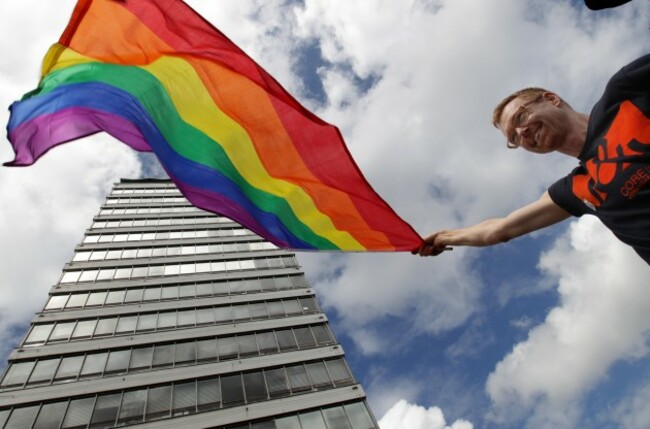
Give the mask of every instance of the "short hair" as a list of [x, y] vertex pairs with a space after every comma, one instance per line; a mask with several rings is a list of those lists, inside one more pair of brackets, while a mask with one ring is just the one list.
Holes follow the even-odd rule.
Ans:
[[[515, 99], [520, 97], [524, 101], [529, 101], [534, 99], [549, 91], [543, 88], [537, 87], [528, 87], [515, 92], [504, 98], [501, 102], [497, 104], [493, 111], [492, 120], [493, 125], [497, 128], [499, 128], [499, 122], [505, 106]], [[572, 107], [562, 99], [560, 98], [561, 102], [569, 108]]]

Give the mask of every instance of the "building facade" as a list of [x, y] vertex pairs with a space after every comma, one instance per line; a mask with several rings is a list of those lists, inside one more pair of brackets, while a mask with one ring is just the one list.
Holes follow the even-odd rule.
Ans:
[[58, 283], [51, 288], [45, 307], [33, 318], [29, 332], [11, 355], [0, 384], [0, 429], [151, 428], [292, 429], [370, 429], [379, 427], [366, 404], [364, 391], [350, 373], [342, 348], [336, 341], [293, 254], [278, 248], [232, 221], [192, 207], [168, 180], [124, 180], [116, 184], [64, 270]]

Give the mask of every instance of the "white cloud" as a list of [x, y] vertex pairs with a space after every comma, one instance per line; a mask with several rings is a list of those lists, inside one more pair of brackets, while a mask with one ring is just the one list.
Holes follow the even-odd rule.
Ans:
[[569, 234], [559, 239], [552, 249], [542, 256], [540, 264], [542, 270], [559, 283], [560, 305], [549, 312], [545, 322], [531, 330], [526, 340], [518, 344], [496, 367], [487, 382], [487, 391], [494, 403], [494, 417], [499, 420], [532, 412], [529, 427], [570, 428], [580, 416], [580, 403], [584, 395], [606, 376], [608, 368], [619, 359], [636, 359], [647, 355], [646, 339], [650, 329], [650, 292], [647, 281], [648, 267], [631, 249], [614, 239], [613, 235], [594, 217], [585, 217], [572, 224]]
[[608, 417], [616, 423], [620, 429], [645, 429], [650, 427], [650, 409], [648, 405], [650, 402], [650, 382], [646, 381], [639, 386], [629, 395], [623, 398], [614, 408]]
[[404, 400], [400, 400], [380, 419], [379, 423], [380, 429], [472, 429], [473, 425], [469, 421], [463, 420], [457, 420], [450, 425], [447, 425], [444, 415], [441, 409], [437, 407], [425, 408], [421, 406], [410, 404]]

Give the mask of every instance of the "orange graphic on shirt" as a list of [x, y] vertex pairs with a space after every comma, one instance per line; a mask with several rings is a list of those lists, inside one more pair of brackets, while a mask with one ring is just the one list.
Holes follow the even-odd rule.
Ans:
[[624, 101], [620, 106], [619, 111], [605, 137], [603, 142], [598, 146], [597, 157], [586, 162], [587, 175], [574, 176], [572, 190], [576, 197], [597, 207], [607, 200], [608, 195], [602, 188], [611, 183], [615, 177], [630, 166], [630, 162], [615, 162], [621, 158], [627, 158], [642, 155], [644, 151], [643, 145], [650, 145], [650, 121], [631, 101]]

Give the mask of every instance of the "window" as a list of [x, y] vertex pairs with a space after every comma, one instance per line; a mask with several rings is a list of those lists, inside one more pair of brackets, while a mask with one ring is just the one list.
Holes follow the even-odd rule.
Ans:
[[262, 371], [257, 371], [255, 372], [247, 373], [243, 374], [244, 385], [245, 389], [246, 398], [247, 402], [251, 402], [265, 400], [267, 397], [267, 392], [265, 382]]
[[114, 426], [121, 400], [121, 393], [118, 394], [102, 395], [98, 397], [95, 406], [90, 425], [90, 428], [105, 428]]
[[325, 325], [317, 325], [311, 327], [313, 333], [319, 345], [324, 345], [333, 343], [334, 341], [329, 331]]
[[311, 380], [311, 382], [314, 387], [327, 386], [331, 386], [332, 384], [324, 363], [322, 362], [315, 362], [306, 364], [307, 371]]
[[193, 341], [191, 342], [177, 343], [175, 350], [175, 364], [184, 363], [194, 363], [196, 360], [196, 351], [195, 342]]
[[84, 428], [89, 424], [95, 400], [95, 397], [73, 400], [72, 400], [67, 411], [62, 427], [62, 429], [71, 429]]
[[169, 366], [173, 365], [174, 349], [174, 344], [168, 344], [166, 345], [156, 345], [154, 350], [153, 367]]
[[197, 356], [198, 360], [209, 360], [216, 359], [218, 355], [217, 345], [217, 341], [214, 339], [208, 339], [206, 340], [201, 340], [197, 341]]
[[23, 385], [27, 380], [35, 364], [35, 361], [28, 362], [24, 362], [16, 363], [11, 364], [7, 373], [2, 381], [1, 386], [5, 387]]
[[107, 296], [107, 292], [92, 292], [94, 293], [90, 293], [90, 295], [86, 303], [86, 307], [93, 306], [99, 306], [103, 305], [105, 300]]
[[55, 381], [72, 380], [76, 379], [81, 369], [84, 360], [84, 356], [75, 356], [71, 357], [64, 357], [61, 361], [55, 377]]
[[259, 354], [257, 345], [254, 334], [248, 335], [242, 335], [237, 337], [238, 346], [239, 352], [240, 357], [242, 357]]
[[270, 397], [273, 398], [284, 396], [287, 396], [290, 392], [288, 385], [285, 369], [283, 368], [278, 368], [276, 369], [268, 370], [264, 370], [265, 377], [266, 379]]
[[190, 310], [178, 311], [178, 317], [177, 326], [196, 326], [196, 309]]
[[345, 363], [342, 359], [335, 359], [337, 360], [326, 361], [327, 367], [333, 381], [338, 385], [348, 383], [352, 381], [352, 377]]
[[153, 345], [148, 347], [142, 347], [133, 349], [131, 355], [131, 359], [129, 365], [129, 370], [135, 370], [148, 369], [151, 367], [153, 360]]
[[354, 429], [371, 429], [376, 428], [369, 414], [365, 405], [361, 402], [354, 403], [345, 405], [344, 404], [344, 408], [351, 423]]
[[219, 338], [217, 342], [219, 353], [219, 360], [233, 359], [238, 357], [238, 348], [237, 343], [235, 337], [225, 337], [223, 338]]
[[76, 322], [65, 322], [63, 323], [57, 323], [54, 328], [50, 336], [49, 341], [67, 341], [70, 337], [75, 326]]
[[215, 310], [215, 321], [218, 323], [231, 322], [233, 319], [233, 312], [232, 307], [228, 306], [226, 307], [216, 307]]
[[250, 308], [251, 316], [253, 320], [260, 320], [267, 319], [268, 315], [265, 303], [261, 302], [263, 303], [256, 303], [250, 304]]
[[118, 334], [133, 333], [135, 330], [138, 318], [137, 316], [121, 316], [119, 319], [116, 330], [117, 335]]
[[302, 307], [297, 299], [291, 299], [289, 300], [285, 300], [284, 303], [285, 308], [287, 315], [302, 314], [303, 312]]
[[281, 301], [273, 301], [271, 302], [267, 302], [267, 306], [269, 317], [273, 318], [276, 317], [285, 317], [286, 315], [284, 308]]
[[197, 396], [196, 391], [196, 382], [192, 381], [193, 382], [178, 384], [174, 384], [173, 392], [172, 411], [173, 416], [185, 415], [195, 413], [196, 411]]
[[200, 325], [203, 324], [214, 324], [215, 320], [215, 318], [214, 309], [210, 308], [206, 308], [208, 309], [201, 309], [197, 310], [196, 315], [196, 323]]
[[88, 377], [102, 374], [105, 366], [108, 355], [108, 352], [92, 354], [87, 355], [83, 365], [80, 377]]
[[286, 369], [292, 392], [297, 392], [312, 389], [304, 365], [300, 364], [299, 365], [287, 366]]
[[[161, 297], [161, 290], [160, 286], [155, 288], [148, 288], [144, 290], [144, 296], [143, 300], [146, 301], [159, 301]], [[150, 267], [150, 274], [152, 269], [155, 267]]]
[[178, 286], [173, 286], [169, 287], [163, 287], [162, 292], [162, 299], [166, 300], [173, 299], [178, 299]]
[[[303, 427], [303, 428], [316, 429], [326, 429], [325, 423], [322, 414], [320, 410], [316, 411], [301, 414], [299, 415], [300, 421]], [[281, 429], [279, 426], [277, 429]]]
[[113, 335], [117, 322], [117, 318], [107, 318], [103, 319], [99, 319], [94, 335], [97, 336], [102, 336]]
[[282, 351], [287, 351], [299, 349], [297, 344], [293, 332], [289, 329], [286, 330], [281, 330], [276, 332], [276, 335], [281, 352]]
[[176, 325], [176, 312], [165, 312], [158, 315], [157, 327], [161, 329], [165, 329], [174, 328]]
[[130, 358], [131, 350], [110, 351], [105, 371], [107, 374], [112, 373], [126, 373], [128, 367]]
[[48, 302], [45, 307], [45, 310], [62, 309], [65, 305], [69, 297], [69, 295], [54, 295], [56, 296], [51, 296]]
[[324, 418], [328, 427], [340, 429], [351, 429], [348, 421], [344, 411], [342, 407], [330, 407], [322, 410]]
[[263, 333], [257, 333], [256, 335], [260, 353], [264, 354], [269, 353], [274, 353], [278, 351], [278, 348], [274, 333], [272, 332], [265, 332]]
[[309, 327], [304, 327], [302, 328], [295, 328], [294, 331], [295, 336], [301, 349], [316, 347], [316, 342], [313, 336]]
[[63, 402], [44, 404], [42, 407], [34, 425], [33, 429], [58, 429], [60, 426], [67, 408], [67, 401]]
[[25, 344], [45, 343], [51, 332], [54, 326], [53, 324], [47, 324], [43, 325], [37, 325], [33, 326], [32, 330], [26, 340]]
[[49, 383], [52, 378], [56, 369], [59, 365], [59, 358], [55, 359], [51, 359], [39, 360], [36, 364], [32, 373], [31, 377], [29, 377], [29, 383]]
[[[298, 416], [289, 416], [287, 417], [279, 418], [275, 420], [275, 429], [301, 429], [301, 426], [298, 420]], [[303, 427], [311, 429], [318, 429], [311, 426], [304, 425]], [[322, 429], [326, 429], [323, 424]]]
[[152, 314], [148, 314], [140, 315], [137, 322], [136, 331], [141, 332], [146, 331], [150, 331], [155, 330], [157, 324], [158, 316], [157, 312]]
[[163, 418], [169, 416], [171, 399], [171, 386], [162, 386], [149, 389], [148, 396], [146, 414], [146, 420], [151, 420]]
[[242, 384], [241, 374], [237, 374], [233, 375], [223, 376], [221, 378], [222, 398], [224, 406], [231, 406], [245, 403], [244, 402], [244, 396]]
[[110, 291], [106, 300], [105, 304], [107, 305], [118, 304], [122, 304], [124, 300], [126, 294], [126, 290], [120, 290], [116, 291]]
[[36, 406], [27, 407], [21, 408], [15, 408], [12, 413], [6, 425], [7, 428], [30, 428], [32, 425], [40, 406]]
[[138, 390], [136, 391], [131, 391], [125, 392], [122, 399], [122, 403], [118, 420], [118, 425], [123, 425], [142, 422], [143, 418], [147, 390]]
[[234, 319], [237, 320], [247, 320], [251, 318], [251, 316], [250, 309], [248, 304], [244, 304], [242, 305], [237, 305], [233, 306], [234, 314]]
[[197, 385], [198, 403], [198, 411], [206, 411], [212, 409], [219, 408], [221, 403], [221, 394], [219, 378], [214, 378], [203, 380], [199, 380]]

